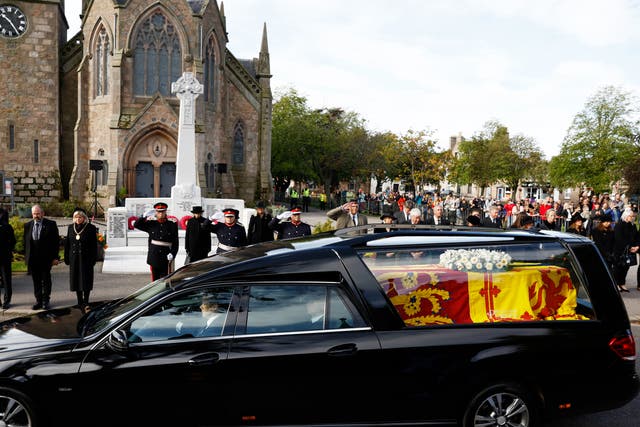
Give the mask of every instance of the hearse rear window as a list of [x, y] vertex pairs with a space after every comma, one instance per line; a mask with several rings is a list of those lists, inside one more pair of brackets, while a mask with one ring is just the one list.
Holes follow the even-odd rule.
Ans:
[[503, 322], [518, 322], [568, 320], [589, 320], [595, 318], [588, 295], [575, 271], [571, 254], [557, 242], [481, 246], [479, 247], [451, 248], [416, 247], [399, 249], [388, 248], [362, 251], [359, 254], [407, 326], [421, 326]]

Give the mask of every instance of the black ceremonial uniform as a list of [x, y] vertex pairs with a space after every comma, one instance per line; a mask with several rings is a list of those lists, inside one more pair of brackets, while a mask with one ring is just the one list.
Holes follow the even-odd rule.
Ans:
[[279, 222], [281, 221], [275, 216], [269, 224], [270, 228], [278, 233], [278, 240], [295, 238], [304, 236], [311, 235], [311, 227], [307, 224], [303, 222], [299, 222], [295, 224], [290, 221]]
[[144, 217], [140, 217], [134, 222], [134, 227], [149, 234], [148, 241], [148, 247], [147, 264], [151, 266], [152, 276], [152, 280], [156, 280], [169, 274], [169, 262], [166, 256], [170, 253], [175, 257], [178, 251], [179, 247], [178, 226], [176, 222], [168, 219], [163, 221], [155, 220], [148, 220]]
[[216, 254], [224, 253], [239, 247], [247, 245], [247, 238], [245, 228], [236, 222], [234, 222], [231, 226], [223, 222], [219, 222], [215, 224], [209, 223], [208, 229], [213, 233], [215, 233], [218, 239], [218, 246], [216, 250]]

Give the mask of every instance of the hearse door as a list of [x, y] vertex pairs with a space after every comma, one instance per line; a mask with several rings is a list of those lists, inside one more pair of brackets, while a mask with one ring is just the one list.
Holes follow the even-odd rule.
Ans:
[[306, 424], [310, 423], [371, 421], [376, 409], [371, 407], [372, 397], [385, 391], [375, 389], [375, 372], [381, 365], [378, 339], [370, 328], [363, 320], [338, 283], [269, 283], [245, 288], [238, 318], [238, 325], [230, 350], [227, 365], [232, 368], [236, 376], [231, 386], [234, 394], [238, 397], [238, 419], [263, 424]]

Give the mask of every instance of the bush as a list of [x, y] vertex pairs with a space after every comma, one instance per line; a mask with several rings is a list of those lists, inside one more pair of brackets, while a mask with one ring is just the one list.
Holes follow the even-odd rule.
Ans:
[[22, 220], [19, 216], [13, 216], [9, 218], [9, 223], [13, 228], [16, 240], [16, 244], [14, 250], [17, 253], [24, 254], [24, 243], [23, 239], [24, 233], [24, 225], [26, 221]]
[[327, 219], [324, 223], [321, 223], [317, 225], [313, 228], [313, 234], [316, 234], [324, 232], [333, 230], [334, 229], [333, 222], [331, 219]]

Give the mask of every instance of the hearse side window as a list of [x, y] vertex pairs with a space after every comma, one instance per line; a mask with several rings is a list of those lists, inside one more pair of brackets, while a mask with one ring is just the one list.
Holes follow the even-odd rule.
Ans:
[[337, 287], [321, 285], [257, 285], [251, 287], [249, 298], [246, 330], [246, 334], [323, 330], [349, 328], [356, 326], [362, 326], [362, 320], [352, 312], [345, 302], [345, 296]]
[[494, 322], [517, 322], [563, 320], [589, 320], [595, 318], [590, 302], [571, 261], [571, 255], [560, 243], [550, 242], [456, 248], [413, 247], [409, 249], [396, 249], [380, 248], [364, 250], [359, 254], [407, 326], [449, 325]]
[[147, 311], [131, 323], [128, 331], [129, 341], [133, 343], [190, 338], [211, 337], [223, 335], [227, 316], [233, 293], [233, 289], [229, 287], [217, 288], [203, 289], [177, 295], [161, 303]]

